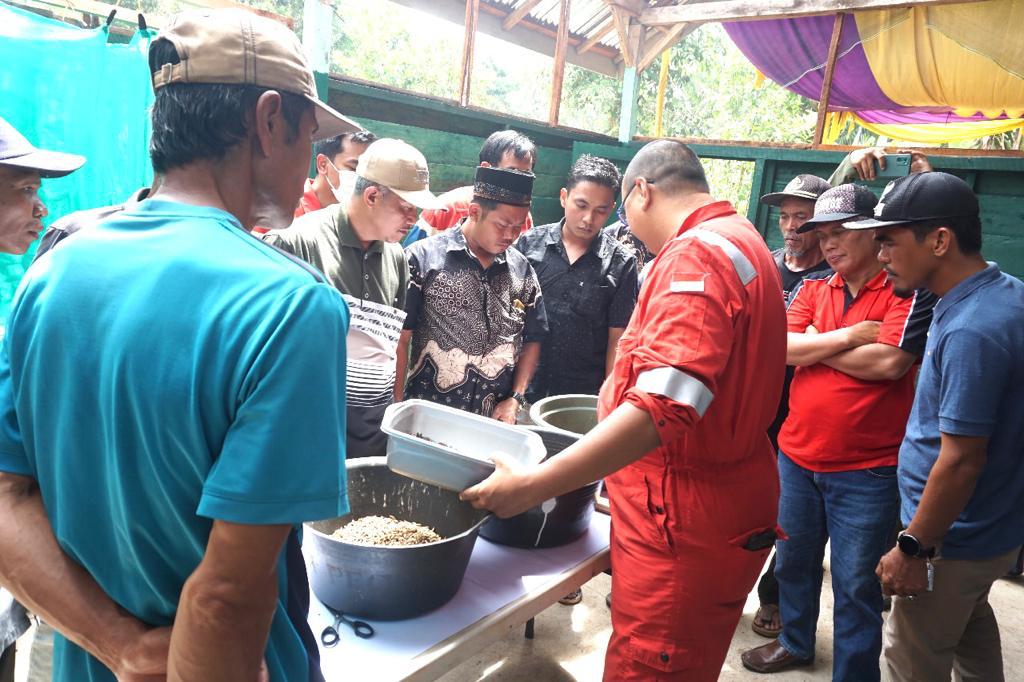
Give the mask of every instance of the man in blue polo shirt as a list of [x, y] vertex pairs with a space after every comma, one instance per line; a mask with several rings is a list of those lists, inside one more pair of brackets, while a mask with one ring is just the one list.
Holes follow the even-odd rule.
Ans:
[[942, 298], [935, 306], [911, 416], [900, 452], [898, 473], [905, 529], [896, 547], [883, 557], [876, 569], [884, 589], [896, 595], [886, 629], [885, 657], [892, 681], [949, 680], [954, 666], [959, 678], [997, 682], [1004, 679], [998, 624], [987, 597], [992, 583], [1007, 572], [1024, 539], [1024, 284], [982, 259], [978, 200], [965, 182], [944, 172], [919, 173], [889, 184], [876, 208], [876, 238], [881, 246], [879, 256], [897, 290], [910, 291], [924, 286]]
[[191, 680], [257, 679], [262, 666], [273, 680], [322, 680], [315, 641], [307, 623], [309, 594], [300, 547], [300, 523], [347, 512], [344, 454], [346, 305], [318, 273], [248, 234], [253, 225], [287, 225], [299, 197], [314, 136], [330, 136], [357, 127], [317, 101], [312, 72], [294, 35], [279, 23], [242, 10], [206, 10], [185, 13], [171, 20], [149, 48], [155, 89], [151, 159], [165, 180], [154, 196], [83, 231], [32, 265], [14, 300], [0, 365], [0, 582], [56, 628], [54, 679], [67, 681], [160, 678]]

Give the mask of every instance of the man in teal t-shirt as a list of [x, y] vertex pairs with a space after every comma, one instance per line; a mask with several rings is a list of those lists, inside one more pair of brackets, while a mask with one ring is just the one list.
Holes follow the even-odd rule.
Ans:
[[354, 126], [316, 102], [313, 79], [294, 34], [272, 21], [235, 9], [181, 14], [153, 43], [149, 54], [156, 89], [151, 156], [165, 183], [153, 197], [76, 235], [32, 265], [15, 299], [0, 358], [0, 557], [0, 577], [15, 595], [57, 628], [54, 677], [58, 680], [108, 680], [145, 673], [177, 679], [256, 679], [262, 665], [273, 680], [320, 680], [316, 644], [307, 622], [309, 594], [300, 548], [300, 523], [344, 514], [348, 510], [344, 463], [346, 305], [318, 273], [247, 234], [253, 225], [287, 224], [296, 203], [314, 136], [329, 136]]

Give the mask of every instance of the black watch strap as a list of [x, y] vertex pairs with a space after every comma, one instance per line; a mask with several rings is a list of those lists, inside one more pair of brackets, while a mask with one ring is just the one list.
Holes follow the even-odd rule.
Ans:
[[519, 392], [513, 391], [510, 396], [512, 398], [516, 400], [519, 404], [521, 408], [525, 406], [527, 402], [525, 396]]

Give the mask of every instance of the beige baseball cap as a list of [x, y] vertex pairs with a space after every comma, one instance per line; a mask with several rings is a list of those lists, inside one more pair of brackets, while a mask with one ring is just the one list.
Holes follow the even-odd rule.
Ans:
[[239, 84], [290, 92], [304, 97], [314, 104], [318, 128], [315, 138], [323, 139], [361, 130], [360, 126], [324, 103], [317, 96], [313, 72], [306, 58], [301, 44], [293, 32], [281, 23], [246, 10], [233, 9], [205, 9], [183, 12], [173, 17], [156, 37], [173, 43], [181, 62], [175, 64], [165, 64], [153, 74], [153, 90], [176, 83]]
[[429, 172], [426, 160], [422, 153], [414, 147], [400, 140], [391, 138], [381, 138], [370, 144], [359, 158], [355, 175], [384, 186], [406, 201], [421, 209], [436, 209], [442, 207], [436, 196], [429, 189]]

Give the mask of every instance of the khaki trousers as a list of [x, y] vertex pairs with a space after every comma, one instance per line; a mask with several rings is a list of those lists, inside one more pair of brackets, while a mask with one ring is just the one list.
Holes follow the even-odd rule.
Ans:
[[898, 597], [893, 599], [892, 609], [886, 624], [884, 655], [892, 682], [948, 682], [953, 672], [956, 680], [986, 682], [1003, 682], [1004, 678], [999, 631], [994, 613], [988, 601], [990, 589], [994, 581], [1006, 574], [1018, 554], [1018, 549], [995, 558], [982, 560], [934, 560], [934, 588], [932, 592], [919, 594], [914, 601]]

